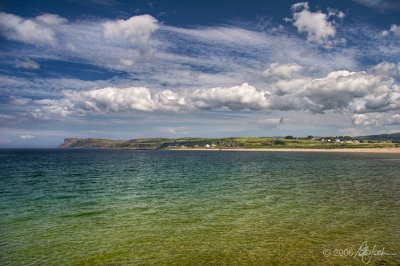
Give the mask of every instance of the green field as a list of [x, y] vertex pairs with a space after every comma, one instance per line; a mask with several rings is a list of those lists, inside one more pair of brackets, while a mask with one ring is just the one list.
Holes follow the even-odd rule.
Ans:
[[[67, 139], [60, 148], [100, 148], [131, 149], [166, 149], [189, 148], [231, 149], [240, 148], [298, 148], [321, 149], [354, 148], [389, 148], [400, 147], [400, 143], [397, 143], [390, 140], [363, 140], [353, 139], [349, 137], [332, 137], [323, 139], [303, 138], [295, 138], [289, 137], [283, 138], [261, 137], [232, 137], [228, 138], [178, 138], [174, 139], [164, 138], [149, 138], [126, 140], [120, 140], [98, 139], [93, 138], [85, 139]], [[336, 142], [337, 138], [341, 142]]]

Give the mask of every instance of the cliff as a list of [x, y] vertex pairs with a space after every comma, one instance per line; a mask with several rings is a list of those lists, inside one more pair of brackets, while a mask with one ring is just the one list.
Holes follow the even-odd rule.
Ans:
[[79, 141], [81, 139], [75, 138], [68, 138], [64, 139], [63, 145], [62, 143], [59, 147], [60, 148], [66, 148], [70, 147], [75, 143]]

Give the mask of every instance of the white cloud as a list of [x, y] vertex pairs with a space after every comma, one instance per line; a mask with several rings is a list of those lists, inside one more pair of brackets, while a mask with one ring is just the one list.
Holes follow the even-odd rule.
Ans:
[[323, 45], [329, 45], [333, 43], [329, 40], [336, 36], [336, 29], [334, 25], [328, 20], [330, 16], [337, 16], [340, 18], [344, 18], [344, 13], [337, 10], [334, 12], [330, 11], [329, 16], [321, 11], [313, 12], [310, 11], [309, 6], [307, 2], [293, 4], [291, 9], [293, 14], [293, 18], [289, 21], [293, 21], [293, 25], [297, 28], [298, 32], [303, 33], [307, 33], [307, 41], [317, 43]]
[[329, 110], [334, 111], [345, 110], [349, 110], [357, 113], [396, 110], [400, 109], [400, 87], [393, 78], [376, 74], [364, 72], [351, 72], [343, 70], [344, 71], [335, 71], [322, 78], [314, 78], [307, 77], [295, 79], [281, 80], [273, 84], [274, 92], [271, 99], [273, 109], [288, 110], [308, 110], [317, 113], [321, 113]]
[[385, 11], [400, 10], [400, 1], [398, 0], [353, 0], [365, 6], [372, 8], [377, 9], [381, 11]]
[[353, 124], [357, 126], [366, 126], [377, 125], [378, 122], [376, 118], [371, 116], [367, 114], [354, 114], [352, 118]]
[[11, 96], [10, 99], [10, 103], [14, 104], [15, 105], [24, 105], [32, 101], [31, 99], [27, 98], [19, 97]]
[[241, 28], [228, 26], [203, 27], [199, 28], [185, 28], [169, 26], [163, 26], [161, 30], [168, 32], [168, 34], [174, 33], [204, 42], [219, 43], [224, 43], [227, 45], [237, 45], [237, 44], [254, 46], [266, 43], [266, 39], [264, 35], [260, 32]]
[[20, 138], [24, 140], [26, 140], [34, 138], [34, 136], [29, 134], [22, 134], [24, 135], [20, 135]]
[[397, 37], [400, 38], [400, 25], [398, 25], [392, 24], [390, 29], [388, 30], [382, 31], [382, 35], [384, 36], [388, 36], [388, 35], [392, 34]]
[[333, 17], [338, 17], [340, 19], [344, 19], [345, 17], [345, 13], [339, 10], [332, 8], [328, 8], [328, 16], [330, 17], [335, 16]]
[[375, 74], [382, 75], [386, 77], [395, 77], [400, 75], [400, 64], [398, 64], [387, 62], [382, 62], [372, 68], [372, 72]]
[[6, 121], [11, 120], [15, 118], [15, 116], [11, 115], [4, 114], [0, 114], [0, 121]]
[[[7, 113], [18, 115], [32, 111], [37, 118], [77, 116], [92, 113], [120, 112], [125, 114], [112, 114], [113, 117], [130, 115], [155, 116], [165, 111], [176, 112], [201, 112], [198, 110], [266, 110], [276, 117], [286, 116], [286, 110], [312, 116], [309, 111], [316, 113], [341, 112], [348, 124], [353, 113], [397, 111], [400, 104], [398, 64], [383, 62], [370, 71], [362, 72], [361, 57], [366, 58], [371, 52], [376, 60], [384, 53], [387, 61], [396, 62], [398, 52], [394, 38], [378, 38], [380, 42], [366, 41], [364, 49], [340, 47], [327, 51], [314, 45], [307, 45], [305, 38], [281, 30], [272, 32], [267, 26], [263, 31], [255, 31], [237, 26], [222, 26], [187, 28], [174, 27], [157, 23], [158, 30], [148, 31], [148, 24], [144, 23], [145, 41], [134, 41], [142, 35], [131, 34], [124, 26], [129, 20], [76, 20], [54, 27], [50, 25], [61, 22], [51, 17], [37, 19], [36, 23], [51, 28], [55, 34], [57, 45], [45, 47], [26, 46], [13, 52], [22, 62], [27, 58], [51, 60], [66, 60], [71, 62], [86, 63], [102, 68], [123, 70], [129, 74], [102, 80], [87, 81], [75, 79], [40, 77], [17, 77], [0, 75], [1, 90], [6, 95], [15, 95], [15, 99], [6, 103], [13, 111], [7, 109]], [[341, 17], [340, 11], [328, 10], [325, 14], [332, 27], [337, 27], [331, 16]], [[139, 54], [153, 49], [157, 50], [150, 62]], [[240, 84], [250, 80], [254, 89], [241, 88], [235, 91], [235, 84]], [[300, 12], [306, 9], [312, 14], [319, 13], [310, 11], [307, 3], [296, 5], [295, 12]], [[108, 37], [104, 36], [106, 23], [118, 29]], [[272, 125], [278, 121], [266, 119], [265, 124]], [[376, 35], [380, 31], [369, 29], [368, 34], [372, 32]], [[330, 42], [338, 34], [326, 37]], [[265, 76], [272, 79], [266, 81], [262, 74], [263, 70]], [[82, 116], [82, 122], [91, 120]], [[36, 99], [40, 98], [45, 100], [33, 101], [29, 98]], [[145, 114], [136, 111], [156, 113]], [[335, 71], [339, 69], [347, 69], [347, 71]], [[132, 89], [141, 87], [145, 90]]]
[[[16, 15], [0, 12], [0, 34], [7, 39], [42, 46], [15, 50], [14, 52], [20, 58], [24, 57], [28, 58], [35, 52], [37, 58], [43, 57], [47, 60], [64, 60], [81, 63], [90, 63], [105, 68], [129, 71], [132, 70], [132, 66], [142, 60], [152, 59], [143, 56], [153, 55], [157, 42], [152, 42], [151, 34], [157, 30], [160, 26], [155, 18], [149, 15], [134, 16], [126, 20], [114, 20], [104, 21], [104, 19], [92, 20], [77, 20], [69, 22], [67, 20], [56, 15], [46, 14], [32, 18], [24, 18]], [[46, 49], [42, 48], [46, 45]]]
[[[366, 119], [362, 120], [368, 113], [385, 112], [391, 112], [400, 110], [400, 86], [390, 73], [398, 66], [384, 62], [367, 71], [353, 72], [345, 70], [331, 72], [327, 75], [318, 78], [306, 77], [297, 78], [290, 77], [281, 79], [267, 86], [267, 89], [259, 89], [246, 83], [238, 86], [194, 89], [168, 89], [160, 90], [143, 87], [110, 87], [77, 91], [71, 90], [65, 91], [62, 97], [58, 99], [33, 100], [28, 108], [37, 108], [32, 111], [34, 118], [43, 119], [55, 117], [82, 116], [91, 113], [110, 113], [117, 112], [121, 113], [144, 112], [195, 112], [203, 110], [251, 111], [309, 111], [313, 113], [338, 112], [349, 114], [360, 114], [353, 124], [374, 124]], [[266, 121], [267, 124], [272, 121]]]
[[292, 77], [293, 74], [300, 72], [303, 68], [302, 66], [294, 63], [287, 64], [283, 64], [273, 63], [263, 72], [263, 76], [267, 78], [271, 77], [288, 79]]
[[[137, 23], [133, 29], [127, 26], [127, 22], [152, 20], [150, 16], [138, 16], [125, 20], [112, 20], [106, 21], [101, 19], [81, 20], [74, 20], [54, 28], [58, 42], [56, 46], [48, 45], [45, 50], [43, 47], [23, 46], [23, 49], [14, 49], [11, 54], [17, 58], [29, 58], [33, 57], [38, 60], [65, 60], [70, 62], [94, 65], [103, 69], [98, 71], [121, 70], [130, 74], [133, 78], [141, 80], [134, 86], [146, 86], [159, 89], [166, 86], [178, 88], [221, 87], [231, 86], [251, 80], [252, 84], [259, 86], [264, 82], [261, 73], [266, 64], [274, 62], [289, 62], [299, 64], [310, 70], [316, 75], [329, 72], [339, 68], [352, 68], [356, 66], [353, 52], [339, 51], [324, 52], [313, 46], [306, 45], [306, 41], [283, 31], [274, 32], [270, 30], [258, 31], [231, 25], [221, 26], [189, 28], [174, 27], [157, 23], [158, 29], [148, 35], [152, 28], [152, 22], [143, 24]], [[42, 78], [26, 79], [24, 90], [17, 89], [20, 95], [26, 96], [25, 91], [29, 91], [37, 94], [45, 90], [49, 93], [54, 93], [58, 91], [55, 87], [66, 89], [78, 88], [85, 89], [87, 85], [63, 88], [64, 81], [57, 82], [54, 78]], [[90, 88], [112, 86], [125, 86], [124, 82], [119, 82], [122, 78], [100, 81]], [[2, 83], [10, 90], [15, 90], [17, 84]], [[109, 38], [105, 37], [105, 25], [110, 25]]]
[[122, 69], [124, 67], [132, 67], [135, 63], [136, 62], [132, 59], [126, 58], [121, 58], [119, 61], [121, 65]]
[[72, 115], [82, 115], [88, 112], [118, 112], [141, 111], [147, 112], [160, 111], [181, 112], [199, 110], [214, 110], [221, 109], [238, 111], [243, 110], [263, 110], [269, 108], [269, 92], [257, 90], [254, 86], [245, 83], [239, 86], [225, 88], [221, 87], [206, 89], [184, 90], [175, 91], [169, 90], [153, 91], [145, 87], [138, 87], [120, 88], [110, 87], [99, 89], [84, 91], [70, 91], [66, 92], [63, 98], [58, 100], [53, 100], [47, 99], [34, 101], [40, 108], [33, 111], [32, 115], [36, 118], [64, 117]]
[[198, 89], [192, 92], [188, 92], [188, 98], [192, 106], [197, 109], [211, 109], [226, 108], [230, 110], [261, 110], [266, 109], [270, 106], [269, 97], [269, 92], [258, 90], [253, 86], [245, 83], [243, 85], [227, 88]]
[[138, 48], [144, 55], [150, 51], [150, 35], [159, 28], [158, 21], [153, 17], [149, 15], [142, 15], [138, 16], [134, 16], [126, 20], [121, 19], [114, 21], [108, 21], [103, 24], [104, 30], [104, 38], [115, 41], [124, 41], [133, 46]]
[[299, 10], [308, 9], [309, 9], [309, 5], [308, 2], [300, 2], [293, 4], [291, 8], [292, 11], [294, 12]]
[[362, 126], [366, 127], [382, 125], [391, 126], [400, 125], [400, 114], [398, 113], [389, 112], [387, 113], [372, 113], [358, 114], [354, 114], [352, 118], [353, 124], [357, 126]]
[[[2, 92], [7, 95], [13, 95], [9, 97], [9, 103], [17, 105], [23, 105], [31, 101], [31, 99], [27, 97], [38, 98], [61, 96], [63, 90], [69, 90], [78, 88], [81, 89], [88, 89], [101, 87], [105, 87], [113, 83], [114, 80], [84, 80], [68, 78], [51, 78], [19, 77], [0, 75], [0, 84]], [[119, 85], [125, 85], [129, 81], [120, 80]]]
[[389, 119], [388, 124], [393, 125], [400, 125], [400, 114], [396, 114], [392, 115]]
[[24, 61], [18, 60], [15, 62], [15, 66], [18, 68], [22, 68], [30, 70], [36, 70], [40, 68], [40, 65], [36, 62], [32, 60], [28, 59], [26, 60], [22, 60]]
[[57, 15], [47, 13], [36, 17], [35, 20], [39, 23], [43, 25], [52, 26], [58, 26], [62, 24], [67, 22], [67, 19], [61, 17]]
[[56, 28], [62, 24], [67, 22], [67, 20], [56, 15], [50, 14], [46, 14], [36, 17], [32, 19], [25, 19], [15, 15], [2, 12], [0, 12], [0, 34], [6, 38], [12, 40], [19, 41], [31, 44], [47, 44], [54, 45], [57, 43], [56, 32]]

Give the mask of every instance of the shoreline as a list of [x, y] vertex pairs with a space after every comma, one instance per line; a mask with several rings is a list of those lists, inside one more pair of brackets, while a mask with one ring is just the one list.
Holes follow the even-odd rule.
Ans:
[[400, 148], [348, 148], [326, 149], [318, 149], [296, 148], [242, 148], [226, 149], [204, 148], [173, 148], [171, 149], [167, 149], [165, 150], [186, 151], [219, 151], [242, 152], [305, 152], [340, 153], [369, 153], [376, 154], [374, 153], [381, 154], [400, 154]]

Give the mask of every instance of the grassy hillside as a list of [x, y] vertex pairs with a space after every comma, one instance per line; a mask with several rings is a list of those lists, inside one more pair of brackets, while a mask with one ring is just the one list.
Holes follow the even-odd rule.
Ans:
[[373, 141], [388, 141], [399, 142], [400, 144], [400, 132], [397, 133], [387, 134], [374, 135], [364, 136], [358, 137], [361, 139], [363, 139]]
[[300, 139], [294, 138], [282, 138], [260, 137], [249, 138], [235, 137], [229, 138], [179, 138], [175, 139], [159, 138], [147, 138], [127, 140], [120, 140], [98, 139], [93, 138], [85, 139], [66, 139], [60, 148], [91, 148], [144, 149], [165, 149], [188, 148], [210, 148], [217, 149], [221, 148], [225, 149], [244, 148], [308, 148], [312, 149], [323, 148], [327, 149], [346, 148], [379, 148], [400, 147], [400, 143], [396, 143], [387, 140], [379, 141], [373, 141], [343, 140], [337, 143], [335, 138], [329, 139], [324, 139], [304, 138]]

